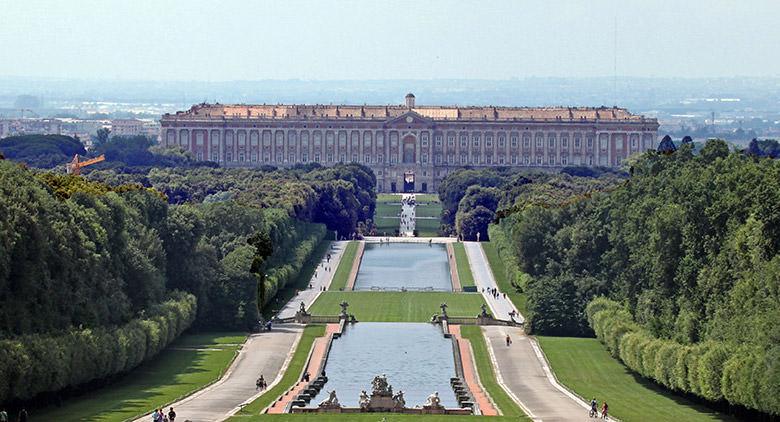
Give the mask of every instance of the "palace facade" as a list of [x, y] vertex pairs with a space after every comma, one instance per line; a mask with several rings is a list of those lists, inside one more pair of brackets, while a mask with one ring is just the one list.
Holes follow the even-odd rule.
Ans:
[[477, 167], [504, 166], [531, 168], [558, 168], [566, 166], [619, 166], [629, 156], [655, 147], [658, 128], [657, 119], [633, 114], [622, 108], [548, 107], [539, 108], [505, 107], [416, 106], [414, 95], [408, 94], [403, 105], [374, 106], [332, 105], [244, 105], [198, 104], [185, 111], [164, 115], [161, 120], [161, 142], [166, 145], [179, 145], [187, 149], [199, 160], [210, 160], [225, 166], [253, 166], [270, 165], [282, 167], [315, 162], [327, 165], [356, 161], [372, 168], [376, 175], [378, 192], [434, 192], [443, 178], [450, 172], [465, 166]]

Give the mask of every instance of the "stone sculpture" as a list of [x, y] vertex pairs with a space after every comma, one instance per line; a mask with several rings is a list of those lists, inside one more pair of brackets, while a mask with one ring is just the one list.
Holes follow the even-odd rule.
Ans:
[[359, 405], [360, 409], [364, 411], [368, 409], [369, 408], [370, 400], [366, 390], [362, 390], [359, 399]]
[[340, 408], [341, 406], [336, 395], [335, 389], [327, 393], [329, 394], [328, 398], [319, 403], [319, 408], [331, 409], [336, 408]]
[[446, 303], [442, 303], [440, 306], [442, 312], [441, 317], [442, 319], [446, 319], [447, 318], [447, 314], [446, 310], [448, 306]]
[[401, 409], [405, 408], [406, 403], [404, 398], [404, 394], [402, 390], [399, 390], [398, 393], [393, 396], [394, 408], [397, 409]]
[[341, 317], [346, 319], [348, 316], [347, 309], [349, 305], [348, 302], [344, 301], [343, 300], [340, 304], [341, 308]]
[[486, 304], [483, 303], [481, 306], [481, 312], [480, 317], [488, 317], [490, 316], [487, 311], [487, 307]]
[[443, 405], [442, 407], [438, 393], [438, 392], [435, 392], [428, 396], [426, 402], [423, 406], [424, 409], [443, 409]]
[[375, 376], [372, 382], [372, 395], [392, 395], [392, 387], [388, 383], [386, 375], [382, 373], [381, 377], [380, 375]]

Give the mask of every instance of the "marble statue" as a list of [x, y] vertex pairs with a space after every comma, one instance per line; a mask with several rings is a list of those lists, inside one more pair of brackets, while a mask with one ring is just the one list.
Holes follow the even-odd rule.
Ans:
[[322, 408], [337, 408], [341, 407], [337, 398], [335, 390], [333, 390], [328, 393], [329, 394], [328, 398], [319, 403], [319, 407]]
[[370, 400], [366, 390], [362, 390], [359, 399], [359, 407], [363, 410], [364, 410], [368, 409], [370, 402]]
[[299, 311], [300, 313], [304, 314], [306, 313], [305, 304], [303, 301], [301, 301]]
[[396, 409], [400, 409], [405, 408], [406, 403], [404, 398], [404, 394], [402, 390], [399, 390], [398, 393], [393, 396], [393, 401]]
[[440, 306], [442, 313], [442, 317], [445, 318], [447, 317], [447, 313], [446, 310], [448, 306], [446, 303], [442, 303]]
[[424, 408], [435, 409], [439, 409], [443, 407], [441, 404], [438, 392], [435, 392], [430, 395], [427, 398], [426, 402], [423, 406]]
[[392, 395], [392, 387], [388, 384], [386, 375], [382, 374], [381, 376], [377, 375], [372, 381], [372, 387], [373, 389], [372, 394], [377, 395]]
[[489, 317], [489, 315], [487, 311], [487, 307], [486, 304], [483, 303], [481, 306], [481, 312], [480, 316], [483, 317]]

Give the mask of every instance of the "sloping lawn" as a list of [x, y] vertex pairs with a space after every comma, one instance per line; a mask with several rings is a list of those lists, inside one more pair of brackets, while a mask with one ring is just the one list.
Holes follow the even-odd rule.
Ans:
[[597, 339], [557, 337], [537, 337], [559, 381], [587, 400], [595, 397], [600, 404], [606, 399], [610, 409], [610, 414], [626, 422], [651, 420], [675, 422], [682, 421], [704, 421], [735, 420], [725, 415], [717, 412], [679, 396], [633, 373], [611, 356]]
[[358, 241], [350, 241], [347, 245], [343, 253], [338, 266], [335, 271], [333, 279], [328, 290], [340, 290], [345, 288], [355, 259], [358, 246]]
[[71, 399], [59, 408], [49, 407], [38, 412], [28, 410], [32, 420], [65, 422], [74, 421], [122, 421], [150, 413], [152, 409], [175, 401], [219, 379], [231, 362], [240, 346], [246, 340], [246, 335], [241, 333], [208, 333], [183, 336], [149, 362], [140, 366], [112, 384], [78, 398]]
[[480, 244], [482, 247], [500, 291], [506, 293], [514, 305], [523, 316], [527, 316], [527, 296], [523, 293], [517, 293], [515, 289], [507, 278], [506, 273], [496, 247], [492, 242], [481, 242]]
[[447, 311], [449, 316], [459, 316], [474, 317], [480, 313], [480, 306], [485, 302], [480, 293], [415, 292], [367, 292], [363, 291], [343, 292], [333, 292], [329, 291], [322, 294], [312, 306], [310, 312], [315, 315], [338, 315], [341, 309], [339, 305], [343, 300], [349, 303], [348, 312], [355, 315], [359, 321], [372, 322], [428, 322], [432, 315], [440, 313], [440, 304], [446, 302], [448, 306]]
[[459, 279], [460, 281], [461, 287], [475, 286], [475, 284], [473, 276], [464, 246], [461, 242], [455, 242], [453, 246]]

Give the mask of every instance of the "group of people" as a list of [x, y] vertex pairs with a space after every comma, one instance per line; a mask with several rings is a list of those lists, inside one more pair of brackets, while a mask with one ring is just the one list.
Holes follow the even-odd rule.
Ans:
[[[20, 422], [27, 422], [28, 420], [28, 414], [26, 410], [27, 409], [22, 408], [18, 414], [17, 417], [17, 421]], [[9, 418], [8, 413], [4, 410], [0, 410], [0, 422], [9, 422]]]
[[256, 390], [263, 390], [267, 388], [267, 384], [262, 374], [261, 373], [259, 377], [256, 381]]
[[170, 407], [169, 411], [166, 415], [162, 408], [159, 408], [154, 411], [152, 415], [152, 422], [175, 422], [176, 417], [176, 413], [172, 407]]
[[[595, 417], [599, 417], [598, 402], [595, 397], [590, 402], [591, 408], [588, 415], [592, 418]], [[606, 420], [608, 417], [608, 405], [606, 401], [603, 401], [601, 408], [601, 418]]]
[[501, 298], [501, 297], [506, 298], [506, 293], [503, 293], [499, 292], [497, 288], [489, 287], [487, 288], [483, 287], [482, 292], [486, 292], [490, 294], [496, 299]]

